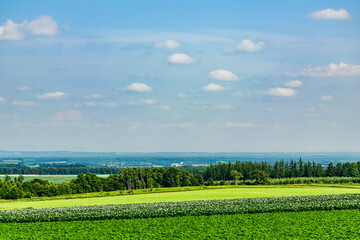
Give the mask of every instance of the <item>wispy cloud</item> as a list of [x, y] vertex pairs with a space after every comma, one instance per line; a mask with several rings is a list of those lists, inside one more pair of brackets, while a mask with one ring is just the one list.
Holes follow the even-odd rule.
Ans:
[[324, 101], [329, 101], [333, 100], [333, 96], [329, 95], [323, 95], [325, 96], [321, 96], [321, 100]]
[[37, 98], [42, 100], [53, 99], [60, 99], [66, 96], [66, 93], [65, 92], [57, 91], [55, 92], [48, 93], [42, 94], [37, 96]]
[[299, 75], [308, 76], [314, 76], [319, 77], [326, 76], [330, 77], [339, 76], [359, 76], [360, 74], [360, 65], [356, 65], [348, 64], [341, 62], [339, 64], [333, 63], [331, 63], [327, 66], [312, 66], [306, 67], [303, 71], [299, 73]]
[[269, 90], [265, 91], [265, 94], [271, 96], [286, 97], [290, 97], [294, 96], [296, 92], [292, 89], [290, 88], [282, 88], [278, 87], [276, 88], [270, 88]]
[[20, 87], [19, 90], [22, 91], [27, 91], [31, 90], [31, 88], [27, 86], [22, 86], [24, 87]]
[[181, 44], [179, 42], [172, 40], [166, 40], [168, 41], [159, 42], [155, 44], [155, 47], [158, 48], [175, 49], [179, 47], [180, 47]]
[[224, 49], [224, 52], [230, 52], [228, 53], [235, 52], [246, 52], [250, 53], [259, 52], [265, 49], [267, 46], [265, 43], [260, 41], [256, 42], [250, 39], [245, 39], [243, 40], [233, 48], [228, 49]]
[[78, 110], [70, 110], [63, 112], [59, 112], [54, 115], [54, 120], [59, 121], [79, 121], [83, 120], [83, 116], [81, 112]]
[[303, 84], [300, 80], [292, 80], [287, 82], [286, 81], [285, 86], [293, 88], [301, 87]]
[[32, 101], [14, 101], [11, 103], [15, 106], [20, 107], [35, 107], [40, 105], [36, 102]]
[[256, 124], [251, 122], [228, 122], [226, 123], [225, 123], [224, 127], [228, 127], [229, 128], [233, 127], [240, 128], [251, 128], [256, 126]]

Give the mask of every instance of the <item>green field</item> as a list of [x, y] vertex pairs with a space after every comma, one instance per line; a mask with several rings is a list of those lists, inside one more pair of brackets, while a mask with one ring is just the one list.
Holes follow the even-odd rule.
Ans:
[[[68, 182], [77, 177], [77, 175], [23, 175], [24, 179], [24, 181], [29, 181], [35, 178], [36, 178], [49, 181], [49, 182], [58, 183]], [[103, 178], [106, 178], [110, 175], [106, 175], [98, 174], [96, 175]], [[12, 178], [20, 176], [18, 175], [11, 175], [11, 174], [7, 176], [9, 176]], [[5, 175], [0, 175], [0, 178], [3, 179], [5, 178]]]
[[0, 233], [1, 239], [360, 239], [360, 210], [337, 210], [335, 211], [322, 211], [279, 213], [245, 214], [229, 215], [198, 216], [176, 217], [145, 219], [111, 220], [92, 221], [25, 223], [12, 223], [0, 224]]
[[158, 202], [190, 201], [197, 200], [225, 199], [238, 198], [266, 197], [289, 196], [311, 195], [328, 194], [355, 193], [360, 193], [360, 188], [348, 186], [339, 187], [321, 186], [301, 185], [303, 186], [273, 187], [260, 187], [258, 186], [234, 187], [222, 189], [211, 189], [196, 191], [188, 191], [146, 194], [130, 195], [106, 197], [71, 199], [52, 200], [44, 201], [14, 200], [16, 201], [6, 200], [0, 201], [0, 209], [31, 208], [63, 207], [82, 206], [116, 204], [141, 203]]

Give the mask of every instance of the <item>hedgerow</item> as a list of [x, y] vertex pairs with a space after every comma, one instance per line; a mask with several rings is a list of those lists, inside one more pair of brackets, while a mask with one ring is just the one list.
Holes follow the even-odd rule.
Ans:
[[339, 194], [337, 195], [294, 196], [289, 197], [253, 198], [212, 200], [198, 201], [176, 202], [148, 203], [136, 204], [111, 205], [89, 206], [58, 208], [26, 209], [6, 210], [0, 211], [0, 222], [41, 222], [64, 221], [76, 221], [95, 220], [118, 219], [152, 218], [159, 217], [195, 216], [206, 215], [236, 214], [251, 213], [280, 212], [293, 212], [323, 210], [360, 209], [360, 194]]

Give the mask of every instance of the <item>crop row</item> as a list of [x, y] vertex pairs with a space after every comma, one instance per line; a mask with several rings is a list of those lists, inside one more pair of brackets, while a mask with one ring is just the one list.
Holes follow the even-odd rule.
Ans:
[[198, 239], [315, 239], [360, 239], [360, 226], [359, 228], [360, 217], [359, 210], [337, 210], [335, 211], [313, 211], [285, 213], [244, 214], [226, 215], [200, 216], [192, 216], [165, 218], [104, 220], [96, 221], [54, 222], [9, 223], [5, 223], [0, 224], [0, 233], [1, 239], [77, 239]]
[[176, 202], [149, 203], [135, 204], [111, 205], [89, 206], [58, 208], [27, 209], [5, 210], [0, 211], [0, 222], [36, 222], [69, 221], [99, 220], [112, 219], [127, 219], [144, 218], [165, 217], [188, 216], [213, 215], [230, 214], [256, 213], [275, 212], [293, 212], [323, 210], [360, 209], [360, 194], [341, 194], [337, 195], [294, 196], [290, 197], [254, 198], [212, 200], [198, 201]]

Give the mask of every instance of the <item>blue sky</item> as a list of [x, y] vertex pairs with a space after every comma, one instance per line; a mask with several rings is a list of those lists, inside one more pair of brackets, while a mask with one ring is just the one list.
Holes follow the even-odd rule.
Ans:
[[53, 150], [143, 152], [164, 151], [249, 152], [258, 151], [360, 151], [360, 27], [360, 2], [353, 1], [105, 1], [1, 1], [0, 13], [0, 150]]

